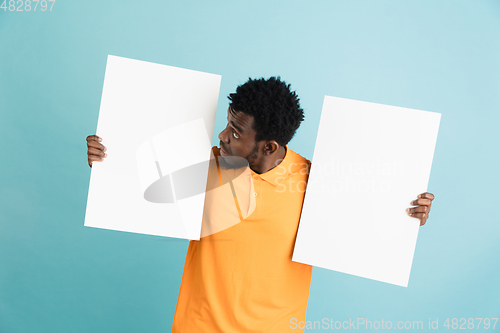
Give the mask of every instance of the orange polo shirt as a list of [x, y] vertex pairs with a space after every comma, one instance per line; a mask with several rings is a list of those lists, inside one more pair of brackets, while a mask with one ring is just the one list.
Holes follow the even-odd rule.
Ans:
[[[312, 270], [312, 266], [291, 261], [296, 237], [310, 165], [308, 160], [287, 148], [285, 157], [279, 165], [266, 173], [258, 174], [252, 171], [254, 194], [256, 201], [255, 210], [246, 218], [226, 229], [189, 243], [177, 305], [174, 317], [172, 332], [180, 333], [211, 332], [223, 333], [262, 332], [303, 332], [296, 327], [296, 323], [305, 320]], [[217, 156], [219, 152], [216, 147], [213, 151]]]

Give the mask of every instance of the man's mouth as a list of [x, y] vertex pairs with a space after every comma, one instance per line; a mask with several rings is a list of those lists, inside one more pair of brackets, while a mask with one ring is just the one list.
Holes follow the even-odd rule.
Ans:
[[228, 154], [221, 146], [220, 148], [220, 154], [223, 156], [227, 156]]

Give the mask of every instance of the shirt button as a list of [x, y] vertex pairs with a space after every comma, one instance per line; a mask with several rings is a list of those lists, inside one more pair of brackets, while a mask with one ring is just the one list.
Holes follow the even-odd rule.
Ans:
[[257, 193], [255, 191], [254, 194], [255, 198], [257, 195]]
[[259, 178], [259, 176], [255, 175], [254, 174], [253, 179], [258, 180]]

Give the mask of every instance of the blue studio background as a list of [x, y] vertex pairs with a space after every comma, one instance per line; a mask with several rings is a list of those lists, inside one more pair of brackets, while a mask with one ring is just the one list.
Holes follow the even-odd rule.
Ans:
[[[0, 332], [170, 332], [188, 241], [83, 227], [90, 173], [86, 156], [86, 137], [96, 130], [107, 55], [109, 54], [223, 75], [214, 138], [225, 125], [228, 94], [249, 77], [280, 75], [299, 95], [307, 117], [289, 147], [311, 160], [324, 95], [334, 96], [443, 113], [428, 190], [436, 195], [429, 221], [420, 231], [409, 286], [404, 288], [314, 267], [306, 320], [319, 321], [325, 318], [343, 321], [365, 318], [371, 321], [422, 321], [427, 332], [429, 319], [439, 321], [439, 331], [456, 331], [443, 326], [447, 318], [496, 318], [500, 317], [498, 187], [500, 98], [500, 1], [423, 1], [261, 1], [56, 1], [51, 11], [13, 11], [0, 9], [0, 186]], [[494, 329], [481, 326], [480, 331], [500, 331], [500, 322]]]

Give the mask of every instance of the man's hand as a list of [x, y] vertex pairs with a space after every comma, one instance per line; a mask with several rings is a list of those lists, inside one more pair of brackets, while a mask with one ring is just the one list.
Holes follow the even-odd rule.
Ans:
[[96, 135], [91, 135], [86, 138], [87, 142], [88, 152], [87, 150], [88, 159], [88, 163], [91, 168], [92, 164], [95, 160], [99, 162], [104, 160], [104, 158], [108, 155], [104, 152], [108, 149], [105, 146], [100, 143], [103, 139]]
[[420, 226], [423, 226], [426, 222], [428, 218], [429, 214], [431, 208], [432, 200], [434, 200], [434, 195], [431, 193], [425, 192], [418, 195], [417, 199], [411, 202], [410, 204], [418, 207], [409, 208], [406, 210], [409, 216], [420, 219]]

